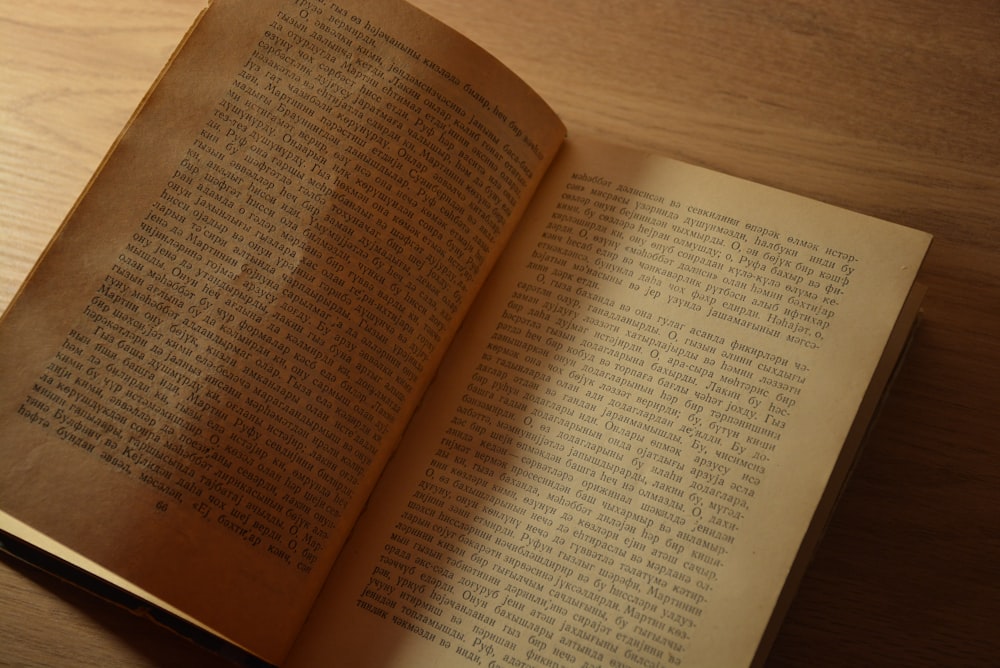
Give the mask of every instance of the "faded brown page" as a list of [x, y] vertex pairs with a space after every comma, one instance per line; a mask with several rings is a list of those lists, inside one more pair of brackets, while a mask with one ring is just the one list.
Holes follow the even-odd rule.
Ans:
[[565, 133], [559, 121], [537, 96], [492, 57], [422, 13], [401, 2], [219, 2], [213, 4], [150, 94], [3, 320], [0, 330], [4, 466], [2, 511], [65, 546], [64, 559], [81, 555], [267, 660], [280, 660], [452, 335]]
[[291, 666], [321, 665], [330, 657], [377, 666], [550, 665], [736, 666], [750, 663], [834, 468], [930, 240], [928, 235], [690, 166], [592, 142], [571, 140], [566, 143], [517, 234], [477, 302], [309, 618], [292, 655]]

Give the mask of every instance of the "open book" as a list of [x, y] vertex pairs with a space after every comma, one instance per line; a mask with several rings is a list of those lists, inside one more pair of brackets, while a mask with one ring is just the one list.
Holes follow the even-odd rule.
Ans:
[[835, 499], [917, 311], [914, 280], [930, 240], [926, 234], [662, 158], [571, 136], [546, 104], [498, 62], [461, 36], [399, 0], [217, 0], [203, 13], [108, 155], [0, 323], [0, 521], [10, 550], [30, 545], [138, 600], [267, 662], [295, 665], [440, 666], [735, 666], [760, 661]]

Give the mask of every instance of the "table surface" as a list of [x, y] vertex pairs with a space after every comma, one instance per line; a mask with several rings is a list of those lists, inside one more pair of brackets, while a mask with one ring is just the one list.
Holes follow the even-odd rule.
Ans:
[[[921, 274], [928, 287], [923, 324], [772, 651], [768, 666], [982, 666], [1000, 660], [1000, 126], [1000, 4], [992, 0], [810, 0], [600, 0], [418, 0], [416, 4], [478, 41], [533, 85], [563, 117], [572, 133], [597, 135], [925, 230], [937, 237]], [[41, 3], [0, 0], [0, 309], [5, 308], [104, 153], [205, 0], [51, 0]], [[0, 560], [0, 665], [218, 665], [218, 660], [164, 630], [4, 556]]]

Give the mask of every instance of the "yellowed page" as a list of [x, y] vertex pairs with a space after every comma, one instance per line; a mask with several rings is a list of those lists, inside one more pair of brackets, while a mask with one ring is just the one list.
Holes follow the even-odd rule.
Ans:
[[477, 665], [736, 666], [751, 662], [928, 245], [928, 235], [686, 165], [592, 142], [569, 140], [511, 245], [471, 313], [320, 598], [292, 655], [292, 666], [331, 665], [332, 656], [348, 665], [407, 666]]
[[3, 511], [62, 545], [122, 578], [268, 660], [280, 660], [475, 292], [495, 260], [565, 132], [553, 113], [509, 71], [469, 42], [403, 2], [215, 1], [134, 118], [4, 318], [0, 334], [0, 410], [5, 463], [0, 479]]
[[872, 376], [871, 380], [837, 460], [831, 472], [826, 489], [819, 501], [813, 520], [805, 534], [757, 649], [752, 665], [763, 666], [786, 613], [794, 597], [814, 551], [826, 530], [829, 519], [856, 462], [865, 437], [899, 367], [904, 362], [905, 352], [911, 340], [918, 323], [922, 301], [927, 291], [926, 286], [916, 283], [907, 297], [898, 315], [895, 326], [886, 344], [884, 354]]

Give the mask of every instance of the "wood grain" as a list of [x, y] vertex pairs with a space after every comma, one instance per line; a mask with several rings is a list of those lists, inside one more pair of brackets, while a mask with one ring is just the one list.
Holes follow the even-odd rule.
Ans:
[[[649, 1], [419, 0], [417, 4], [482, 44], [526, 79], [556, 108], [574, 134], [594, 134], [926, 230], [937, 236], [921, 277], [930, 286], [922, 326], [772, 652], [769, 666], [993, 666], [1000, 655], [1000, 381], [1000, 7], [991, 0], [940, 3], [927, 0], [675, 0]], [[0, 0], [0, 308], [4, 308], [203, 2], [199, 0], [51, 0], [43, 4]], [[11, 665], [212, 665], [217, 662], [200, 648], [5, 557], [0, 566], [0, 663]]]

